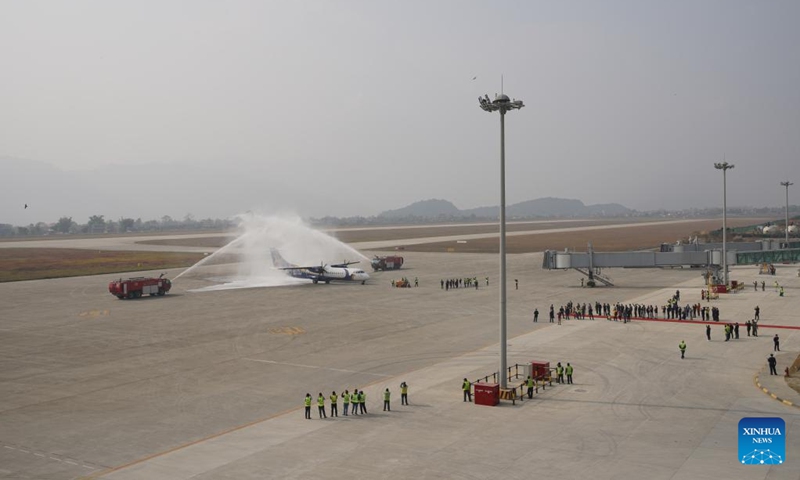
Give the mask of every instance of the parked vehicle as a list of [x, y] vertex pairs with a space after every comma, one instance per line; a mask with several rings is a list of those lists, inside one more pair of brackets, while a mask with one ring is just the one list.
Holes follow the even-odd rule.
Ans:
[[164, 296], [171, 288], [171, 282], [168, 278], [163, 278], [163, 274], [157, 278], [153, 277], [135, 277], [124, 280], [120, 279], [109, 283], [108, 288], [110, 293], [120, 299], [128, 299], [139, 298], [143, 295], [148, 294], [152, 296]]
[[371, 260], [371, 265], [374, 271], [383, 270], [394, 270], [399, 269], [403, 266], [404, 258], [400, 256], [376, 256]]

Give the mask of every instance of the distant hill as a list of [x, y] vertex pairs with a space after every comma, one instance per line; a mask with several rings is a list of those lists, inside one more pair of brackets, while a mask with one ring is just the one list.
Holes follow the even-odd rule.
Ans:
[[448, 201], [437, 199], [430, 199], [416, 202], [400, 209], [384, 211], [379, 214], [378, 217], [392, 218], [415, 217], [432, 218], [444, 216], [462, 216], [461, 212], [455, 205]]
[[[610, 204], [586, 205], [580, 200], [548, 197], [522, 202], [507, 206], [507, 216], [513, 218], [560, 217], [587, 217], [624, 216], [635, 212], [622, 205], [614, 203]], [[447, 200], [432, 199], [416, 202], [400, 209], [385, 211], [379, 214], [379, 218], [496, 218], [499, 213], [499, 206], [483, 207], [461, 210]]]

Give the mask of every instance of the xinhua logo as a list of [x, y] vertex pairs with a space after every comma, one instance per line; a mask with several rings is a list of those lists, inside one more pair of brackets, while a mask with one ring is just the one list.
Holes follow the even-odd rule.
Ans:
[[752, 465], [772, 465], [781, 464], [786, 461], [785, 454], [785, 423], [783, 419], [770, 417], [765, 418], [757, 417], [747, 417], [741, 419], [738, 425], [739, 434], [738, 447], [738, 459], [741, 464]]

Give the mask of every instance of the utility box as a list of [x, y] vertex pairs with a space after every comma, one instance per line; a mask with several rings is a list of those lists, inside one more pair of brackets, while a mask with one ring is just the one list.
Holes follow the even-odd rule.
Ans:
[[499, 404], [499, 384], [473, 383], [474, 393], [474, 403], [477, 405], [495, 406]]
[[531, 374], [533, 378], [541, 378], [549, 374], [550, 370], [550, 362], [538, 361], [532, 361], [531, 364], [532, 372]]

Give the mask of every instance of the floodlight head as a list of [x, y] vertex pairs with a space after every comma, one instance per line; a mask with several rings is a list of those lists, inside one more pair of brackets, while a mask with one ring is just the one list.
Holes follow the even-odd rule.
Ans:
[[794, 183], [786, 181], [788, 182], [781, 182], [781, 185], [788, 188], [788, 186], [794, 185], [792, 184]]
[[715, 163], [714, 165], [716, 169], [722, 170], [724, 171], [729, 169], [733, 169], [735, 165], [731, 164], [727, 162], [723, 162], [721, 163]]
[[[479, 101], [480, 107], [484, 110], [488, 112], [500, 111], [502, 114], [510, 110], [523, 108], [524, 104], [521, 100], [516, 100], [512, 101], [507, 95], [503, 94], [495, 95], [495, 99], [491, 102], [487, 101]], [[488, 101], [488, 96], [485, 97]]]

